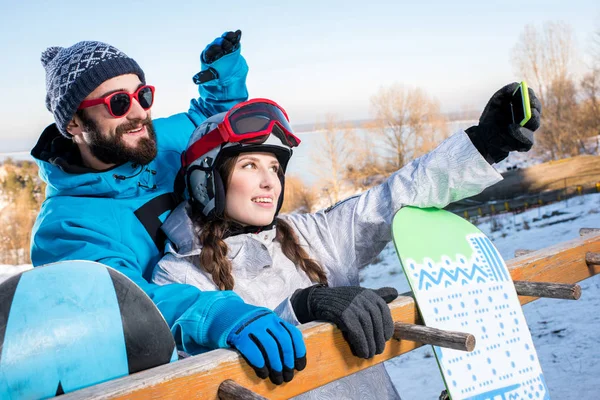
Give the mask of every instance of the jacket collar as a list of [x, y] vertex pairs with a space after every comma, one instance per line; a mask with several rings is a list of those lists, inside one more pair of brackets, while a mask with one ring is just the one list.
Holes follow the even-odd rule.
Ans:
[[[196, 232], [195, 225], [190, 217], [191, 213], [191, 205], [188, 201], [184, 201], [172, 212], [163, 224], [161, 228], [165, 233], [171, 243], [168, 246], [166, 250], [181, 256], [199, 255], [202, 249], [202, 246], [199, 240], [199, 236]], [[243, 242], [251, 238], [267, 243], [274, 241], [276, 234], [276, 220], [272, 224], [263, 227], [249, 226], [244, 226], [237, 224], [233, 224], [224, 239], [230, 248], [230, 251], [235, 251], [236, 246], [241, 246]]]
[[[84, 166], [81, 159], [81, 155], [77, 146], [72, 140], [65, 137], [58, 131], [55, 123], [45, 129], [31, 152], [39, 168], [39, 176], [47, 184], [46, 191], [47, 198], [59, 195], [66, 196], [80, 196], [111, 197], [111, 198], [136, 196], [138, 190], [139, 176], [146, 167], [131, 163], [119, 165], [104, 171], [98, 171]], [[152, 161], [147, 167], [151, 169], [156, 161]]]
[[78, 174], [98, 171], [92, 169], [83, 165], [81, 155], [78, 147], [73, 140], [62, 135], [59, 131], [55, 123], [45, 128], [31, 152], [32, 157], [38, 160], [47, 162], [59, 167], [64, 171], [69, 173]]

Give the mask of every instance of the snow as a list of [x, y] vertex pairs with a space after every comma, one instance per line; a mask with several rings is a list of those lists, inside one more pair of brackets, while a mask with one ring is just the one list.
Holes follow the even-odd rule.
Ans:
[[[600, 364], [600, 315], [600, 276], [595, 276], [580, 283], [582, 290], [581, 300], [576, 301], [540, 299], [523, 307], [552, 399], [595, 399], [600, 391], [600, 379], [596, 377]], [[561, 242], [577, 238], [580, 227], [600, 227], [600, 193], [587, 195], [535, 209], [517, 215], [509, 214], [483, 218], [477, 222], [479, 228], [491, 238], [505, 259], [511, 259], [516, 249], [536, 250]], [[444, 386], [430, 346], [424, 346], [416, 350], [386, 362], [389, 373], [404, 400], [437, 399]], [[376, 263], [369, 265], [361, 271], [361, 284], [366, 287], [375, 288], [392, 285], [402, 293], [410, 290], [399, 264], [392, 243], [381, 252]], [[14, 274], [30, 268], [30, 265], [0, 265], [0, 282]]]
[[14, 275], [32, 268], [32, 264], [25, 264], [21, 265], [0, 265], [0, 283], [4, 281], [10, 277]]

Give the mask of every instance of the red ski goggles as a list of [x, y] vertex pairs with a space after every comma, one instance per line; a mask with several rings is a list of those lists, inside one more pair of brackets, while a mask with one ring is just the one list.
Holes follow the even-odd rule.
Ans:
[[267, 99], [253, 99], [236, 105], [226, 114], [223, 120], [218, 126], [191, 145], [182, 156], [182, 164], [185, 168], [203, 155], [223, 144], [234, 142], [248, 144], [263, 144], [271, 134], [277, 136], [283, 143], [291, 148], [299, 145], [301, 140], [294, 135], [285, 110], [276, 103]]
[[82, 102], [78, 108], [79, 110], [101, 104], [105, 104], [112, 117], [117, 118], [125, 116], [131, 108], [133, 99], [136, 99], [140, 105], [145, 111], [151, 108], [153, 104], [155, 87], [148, 85], [143, 85], [137, 89], [133, 94], [125, 91], [119, 91], [97, 99], [86, 100]]

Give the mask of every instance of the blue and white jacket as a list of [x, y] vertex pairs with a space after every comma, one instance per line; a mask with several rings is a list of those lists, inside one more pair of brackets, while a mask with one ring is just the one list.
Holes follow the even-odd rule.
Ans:
[[47, 184], [46, 197], [33, 229], [31, 244], [31, 256], [34, 267], [65, 260], [91, 260], [113, 267], [127, 276], [143, 289], [155, 303], [171, 328], [179, 345], [194, 343], [211, 348], [226, 347], [226, 339], [233, 321], [206, 318], [207, 315], [218, 315], [220, 310], [236, 308], [238, 317], [256, 312], [256, 308], [247, 305], [233, 292], [203, 292], [193, 286], [176, 284], [161, 287], [150, 282], [153, 268], [163, 254], [165, 236], [160, 229], [161, 224], [177, 205], [173, 182], [180, 167], [180, 155], [194, 129], [208, 117], [227, 110], [236, 104], [247, 99], [246, 79], [248, 67], [239, 49], [210, 64], [218, 73], [219, 78], [199, 86], [200, 98], [192, 100], [188, 112], [154, 120], [158, 149], [157, 157], [147, 165], [123, 164], [106, 171], [95, 171], [82, 166], [79, 152], [72, 141], [61, 136], [54, 124], [45, 129], [31, 153], [38, 165], [41, 179]]

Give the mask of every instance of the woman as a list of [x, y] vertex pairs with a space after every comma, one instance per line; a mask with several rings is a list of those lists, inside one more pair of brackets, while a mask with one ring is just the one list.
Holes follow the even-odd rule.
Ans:
[[[528, 150], [532, 144], [532, 132], [539, 127], [539, 102], [530, 91], [534, 116], [526, 128], [515, 127], [503, 111], [516, 83], [503, 88], [492, 97], [481, 118], [479, 125], [451, 137], [430, 153], [414, 161], [393, 174], [382, 184], [318, 213], [277, 216], [283, 200], [284, 172], [293, 148], [301, 142], [293, 134], [284, 110], [270, 100], [258, 99], [239, 104], [227, 113], [209, 119], [195, 131], [183, 159], [188, 199], [173, 212], [162, 227], [170, 240], [166, 254], [154, 270], [153, 281], [160, 284], [176, 282], [194, 285], [203, 290], [233, 290], [248, 303], [273, 309], [280, 318], [294, 325], [318, 319], [333, 322], [340, 328], [356, 357], [370, 358], [382, 352], [393, 331], [393, 323], [386, 303], [398, 296], [394, 289], [384, 288], [376, 291], [359, 287], [358, 268], [371, 262], [391, 239], [391, 224], [394, 213], [403, 206], [442, 207], [451, 202], [474, 195], [500, 180], [501, 176], [489, 165], [511, 150]], [[336, 398], [343, 392], [346, 398], [400, 398], [382, 363], [304, 394], [299, 398]]]

